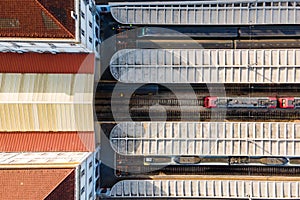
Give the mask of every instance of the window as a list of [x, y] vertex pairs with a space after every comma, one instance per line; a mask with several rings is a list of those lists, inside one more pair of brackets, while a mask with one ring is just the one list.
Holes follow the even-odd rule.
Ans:
[[93, 167], [92, 166], [92, 161], [90, 161], [89, 164], [89, 168]]
[[89, 183], [93, 182], [92, 181], [92, 175], [89, 179]]
[[89, 25], [92, 29], [92, 23], [93, 22], [89, 21]]
[[95, 170], [95, 178], [97, 178], [99, 174], [99, 170], [98, 172], [99, 168], [99, 166], [97, 166]]
[[271, 2], [265, 2], [265, 6], [271, 6]]
[[107, 7], [101, 7], [101, 11], [103, 12], [107, 12], [108, 11]]
[[89, 199], [92, 198], [92, 192], [90, 192], [89, 195]]
[[261, 2], [257, 3], [258, 8], [259, 7], [262, 7], [263, 6], [263, 2]]
[[98, 27], [95, 27], [95, 34], [97, 39], [99, 39], [99, 31]]
[[81, 30], [81, 33], [84, 37], [85, 33], [85, 32], [82, 28]]
[[0, 18], [0, 28], [18, 28], [20, 27], [20, 23], [18, 19], [10, 18]]
[[295, 2], [288, 2], [288, 6], [295, 6]]
[[99, 43], [96, 39], [95, 44], [95, 49], [98, 53], [98, 47]]
[[85, 191], [85, 187], [82, 187], [81, 190], [81, 196]]
[[89, 42], [92, 43], [92, 39], [93, 38], [89, 37]]
[[84, 168], [81, 172], [81, 177], [85, 175], [85, 171]]
[[81, 11], [81, 16], [84, 20], [85, 16], [85, 13]]

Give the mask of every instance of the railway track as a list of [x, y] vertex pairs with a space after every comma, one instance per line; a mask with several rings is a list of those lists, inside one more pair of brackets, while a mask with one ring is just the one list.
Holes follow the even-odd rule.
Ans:
[[[249, 94], [264, 93], [275, 93], [289, 95], [287, 94], [293, 95], [296, 93], [300, 93], [300, 84], [237, 84], [176, 84], [166, 84], [160, 85], [156, 84], [144, 84], [118, 83], [114, 80], [109, 80], [101, 81], [100, 79], [95, 96], [95, 99], [109, 99], [113, 91], [117, 93], [129, 94], [128, 91], [133, 90], [130, 88], [138, 88], [141, 90], [129, 95], [143, 96], [147, 96], [148, 85], [152, 86], [157, 85], [158, 87], [158, 94], [162, 94], [167, 95], [174, 94], [174, 92], [179, 93], [185, 93], [193, 89], [194, 93], [197, 94], [209, 93], [210, 90], [218, 92], [218, 90], [225, 90], [227, 95], [240, 95], [245, 93]], [[172, 93], [171, 89], [176, 89]], [[119, 88], [115, 88], [117, 83], [118, 87]], [[145, 90], [142, 92], [140, 91]]]
[[[270, 176], [274, 175], [285, 176], [295, 176], [300, 177], [299, 158], [295, 157], [296, 158], [272, 157], [207, 157], [200, 158], [202, 162], [208, 162], [199, 165], [199, 163], [191, 164], [172, 164], [172, 157], [164, 156], [147, 157], [141, 156], [126, 156], [115, 154], [115, 175], [120, 178], [124, 177], [145, 178], [149, 176], [158, 175], [205, 175], [237, 175]], [[174, 160], [188, 161], [189, 163], [193, 157], [177, 156]], [[150, 165], [148, 162], [155, 162]], [[285, 165], [289, 162], [291, 165]], [[215, 163], [220, 162], [218, 165]]]
[[[291, 110], [277, 109], [273, 110], [263, 109], [226, 109], [228, 110], [220, 109], [215, 109], [212, 113], [212, 110], [201, 107], [193, 106], [171, 106], [165, 109], [160, 109], [163, 107], [155, 107], [151, 109], [147, 107], [131, 107], [129, 111], [120, 109], [113, 115], [118, 116], [118, 121], [154, 121], [152, 120], [161, 121], [180, 121], [184, 118], [185, 120], [192, 121], [200, 121], [219, 120], [242, 121], [270, 121], [274, 120], [281, 121], [290, 121], [299, 120], [300, 116], [299, 110]], [[98, 108], [97, 116], [98, 121], [115, 121], [111, 111], [109, 107], [104, 108], [106, 109], [101, 108], [101, 113]]]
[[120, 178], [122, 177], [141, 178], [146, 178], [150, 176], [159, 175], [164, 175], [168, 176], [173, 175], [240, 175], [263, 176], [287, 176], [300, 177], [300, 167], [289, 167], [267, 166], [224, 166], [212, 165], [210, 166], [167, 166], [163, 167], [153, 166], [130, 166], [130, 168], [125, 166], [123, 167], [118, 167], [115, 172], [116, 176]]
[[[130, 120], [139, 121], [145, 121], [156, 120], [181, 121], [183, 115], [191, 121], [224, 120], [240, 121], [251, 120], [257, 120], [266, 121], [279, 120], [283, 121], [298, 120], [300, 116], [300, 112], [296, 109], [216, 109], [212, 110], [203, 107], [203, 98], [210, 95], [207, 85], [192, 84], [188, 86], [177, 85], [173, 85], [176, 89], [176, 95], [166, 86], [159, 86], [157, 91], [140, 90], [139, 93], [128, 93], [131, 84], [123, 84], [114, 92], [116, 96], [112, 99], [112, 91], [114, 90], [115, 84], [109, 84], [99, 84], [95, 99], [95, 106], [97, 117], [99, 121], [114, 121], [112, 113], [112, 104], [114, 107], [114, 115], [118, 117], [118, 121], [126, 121]], [[300, 95], [300, 89], [299, 85], [286, 85], [280, 86], [275, 84], [269, 85], [261, 85], [257, 84], [253, 85], [245, 84], [238, 86], [230, 84], [225, 86], [226, 96], [253, 97], [278, 96], [289, 96]], [[193, 89], [194, 98], [189, 97], [191, 93], [185, 92], [191, 88]], [[216, 93], [222, 89], [217, 86], [209, 85], [214, 88]], [[177, 100], [177, 94], [183, 99]], [[124, 102], [128, 102], [128, 105], [124, 105]], [[182, 98], [186, 96], [188, 98]]]
[[148, 39], [143, 40], [137, 40], [134, 46], [133, 44], [129, 45], [133, 48], [148, 48], [153, 49], [158, 48], [177, 49], [188, 48], [203, 49], [201, 48], [208, 49], [214, 48], [219, 49], [247, 49], [251, 48], [256, 49], [264, 49], [269, 48], [267, 49], [277, 48], [275, 49], [284, 48], [299, 48], [300, 44], [298, 39], [282, 40], [283, 39], [273, 40], [196, 40], [191, 39], [189, 40], [172, 40], [160, 39], [162, 40], [156, 39]]

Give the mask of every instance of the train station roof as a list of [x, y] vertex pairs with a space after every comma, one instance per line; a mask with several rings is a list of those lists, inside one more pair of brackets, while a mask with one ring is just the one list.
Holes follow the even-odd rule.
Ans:
[[115, 79], [121, 82], [132, 83], [298, 83], [300, 80], [300, 63], [299, 59], [300, 51], [297, 49], [121, 49], [112, 56], [110, 63], [110, 70]]
[[136, 156], [140, 155], [151, 156], [159, 155], [172, 156], [182, 155], [185, 156], [192, 155], [215, 156], [273, 156], [296, 157], [300, 157], [300, 142], [298, 133], [300, 129], [300, 124], [291, 122], [124, 122], [116, 125], [112, 130], [110, 136], [110, 142], [113, 149], [119, 154]]
[[261, 0], [255, 1], [243, 0], [239, 1], [233, 0], [228, 0], [212, 1], [176, 1], [146, 2], [122, 2], [110, 3], [112, 16], [120, 23], [125, 24], [152, 25], [241, 25], [284, 24], [299, 24], [299, 18], [297, 16], [300, 11], [300, 3], [293, 0], [284, 1], [276, 0]]
[[299, 193], [300, 185], [298, 181], [268, 180], [250, 180], [240, 176], [240, 179], [234, 180], [234, 176], [229, 179], [220, 179], [220, 177], [206, 180], [185, 180], [181, 179], [175, 180], [124, 180], [119, 182], [114, 185], [108, 195], [109, 197], [122, 198], [135, 198], [179, 198], [206, 199], [210, 198], [215, 199], [299, 199], [300, 197]]
[[2, 0], [0, 3], [0, 7], [1, 11], [0, 16], [0, 39], [9, 38], [29, 38], [33, 39], [35, 38], [39, 39], [43, 38], [60, 39], [75, 39], [75, 19], [71, 16], [71, 12], [75, 10], [74, 0], [55, 1], [39, 0]]

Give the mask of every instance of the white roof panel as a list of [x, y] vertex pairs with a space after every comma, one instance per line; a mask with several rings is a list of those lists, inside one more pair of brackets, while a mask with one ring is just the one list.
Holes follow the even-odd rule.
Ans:
[[[46, 42], [37, 41], [19, 42], [20, 38], [9, 38], [10, 42], [5, 41], [1, 41], [1, 38], [0, 41], [0, 52], [9, 52], [24, 53], [28, 52], [45, 53], [54, 53], [52, 54], [61, 53], [76, 53], [80, 52], [85, 53], [91, 53], [92, 51], [86, 48], [81, 44], [75, 43], [75, 41], [74, 40], [54, 41], [44, 41]], [[12, 42], [10, 41], [16, 40], [16, 42]]]
[[38, 74], [30, 73], [26, 74], [16, 73], [0, 73], [0, 131], [93, 131], [93, 94], [94, 74]]
[[94, 74], [48, 74], [28, 73], [24, 74], [20, 73], [0, 73], [0, 103], [53, 103], [71, 103], [92, 104], [93, 100], [93, 92]]
[[286, 156], [291, 157], [296, 156], [300, 157], [300, 123], [278, 122], [123, 122], [115, 126], [112, 130], [110, 136], [110, 142], [112, 147], [117, 153], [125, 155], [164, 155], [168, 156], [185, 155], [210, 156]]
[[111, 58], [110, 67], [111, 72], [115, 79], [121, 82], [132, 83], [300, 83], [300, 49], [175, 49], [124, 49], [119, 51]]
[[143, 199], [148, 197], [155, 198], [167, 197], [168, 198], [183, 198], [185, 197], [199, 199], [205, 198], [228, 199], [300, 199], [300, 185], [298, 181], [270, 181], [248, 180], [125, 180], [117, 183], [113, 186], [109, 194], [110, 197], [115, 197], [119, 198], [126, 197], [134, 197]]
[[112, 15], [119, 23], [126, 24], [161, 25], [240, 25], [249, 25], [272, 24], [299, 24], [300, 20], [299, 16], [300, 12], [300, 1], [298, 0], [247, 0], [233, 0], [223, 1], [188, 1], [180, 2], [176, 1], [172, 2], [155, 2], [151, 3], [147, 2], [133, 3], [111, 3], [111, 11]]
[[0, 165], [4, 165], [25, 164], [60, 164], [69, 163], [73, 164], [76, 163], [81, 163], [85, 158], [89, 156], [93, 152], [38, 152], [14, 153], [10, 153], [0, 152]]

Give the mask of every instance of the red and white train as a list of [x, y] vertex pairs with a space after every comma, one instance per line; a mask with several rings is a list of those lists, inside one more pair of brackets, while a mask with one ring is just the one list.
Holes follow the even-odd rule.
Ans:
[[279, 97], [281, 98], [273, 97], [248, 97], [250, 98], [244, 97], [224, 97], [208, 96], [204, 98], [204, 107], [209, 108], [279, 108], [290, 109], [299, 108], [300, 106], [300, 98], [290, 97]]

